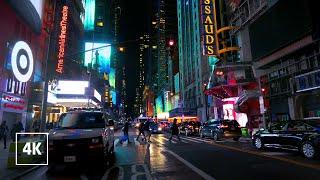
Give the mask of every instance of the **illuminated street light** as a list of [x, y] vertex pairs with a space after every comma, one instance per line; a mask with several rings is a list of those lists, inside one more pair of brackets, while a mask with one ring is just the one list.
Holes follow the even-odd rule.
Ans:
[[169, 46], [173, 46], [174, 44], [174, 40], [169, 40]]
[[119, 47], [119, 51], [122, 52], [124, 52], [124, 47]]

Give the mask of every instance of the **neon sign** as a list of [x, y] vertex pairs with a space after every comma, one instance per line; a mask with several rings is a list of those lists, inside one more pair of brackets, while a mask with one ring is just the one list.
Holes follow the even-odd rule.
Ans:
[[201, 0], [202, 2], [201, 10], [202, 14], [202, 18], [203, 30], [202, 34], [203, 42], [203, 55], [215, 55], [216, 53], [216, 40], [217, 42], [215, 35], [216, 37], [215, 20], [215, 9], [214, 0]]
[[68, 11], [68, 6], [63, 6], [62, 13], [62, 17], [60, 23], [60, 27], [61, 29], [59, 37], [59, 43], [58, 41], [59, 46], [58, 61], [57, 67], [56, 68], [56, 72], [60, 73], [61, 74], [63, 73], [63, 69], [65, 53], [65, 47], [66, 39], [67, 29]]

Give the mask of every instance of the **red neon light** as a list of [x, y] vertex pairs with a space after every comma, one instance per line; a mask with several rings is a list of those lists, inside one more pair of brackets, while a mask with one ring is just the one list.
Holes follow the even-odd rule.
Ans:
[[62, 13], [62, 17], [60, 22], [60, 26], [61, 30], [59, 37], [59, 52], [57, 58], [58, 56], [58, 61], [56, 69], [56, 73], [57, 72], [61, 74], [62, 74], [63, 70], [64, 63], [65, 49], [66, 38], [67, 30], [68, 11], [68, 10], [68, 6], [63, 6]]
[[10, 104], [4, 103], [4, 108], [8, 108], [18, 110], [22, 110], [25, 108], [23, 106], [19, 106]]

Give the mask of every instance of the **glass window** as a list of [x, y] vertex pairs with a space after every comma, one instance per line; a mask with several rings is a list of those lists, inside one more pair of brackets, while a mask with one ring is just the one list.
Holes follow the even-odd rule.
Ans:
[[290, 131], [305, 131], [306, 129], [306, 127], [304, 123], [300, 122], [290, 122], [288, 125], [288, 126], [287, 130]]

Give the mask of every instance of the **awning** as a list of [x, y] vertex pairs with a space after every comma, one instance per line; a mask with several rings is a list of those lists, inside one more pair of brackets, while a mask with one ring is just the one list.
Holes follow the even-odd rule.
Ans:
[[260, 91], [256, 90], [243, 90], [239, 95], [239, 97], [235, 103], [234, 106], [235, 111], [239, 113], [240, 111], [241, 113], [240, 107], [241, 105], [250, 99], [255, 98], [259, 98], [262, 94], [261, 95]]

